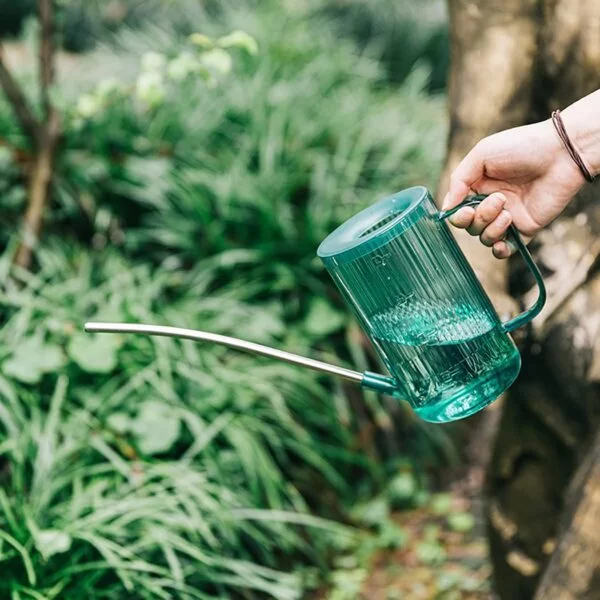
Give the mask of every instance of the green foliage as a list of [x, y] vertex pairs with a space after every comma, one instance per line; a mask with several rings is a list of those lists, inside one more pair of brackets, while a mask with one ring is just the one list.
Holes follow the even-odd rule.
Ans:
[[[189, 31], [180, 23], [137, 33], [126, 29], [114, 37], [114, 45], [89, 56], [90, 71], [116, 73], [121, 79], [104, 79], [87, 88], [86, 78], [67, 82], [56, 94], [66, 125], [45, 241], [36, 254], [36, 275], [10, 271], [10, 233], [18, 227], [25, 195], [23, 171], [31, 157], [4, 101], [0, 101], [1, 244], [7, 248], [0, 262], [0, 307], [5, 325], [0, 332], [0, 567], [0, 597], [90, 598], [298, 598], [324, 573], [333, 553], [351, 550], [355, 539], [347, 528], [312, 515], [342, 518], [376, 530], [372, 548], [401, 548], [406, 534], [389, 520], [391, 509], [420, 504], [422, 480], [415, 473], [416, 455], [384, 485], [386, 469], [372, 460], [386, 455], [376, 443], [365, 449], [359, 430], [371, 420], [390, 423], [380, 399], [345, 390], [309, 372], [212, 347], [163, 339], [82, 334], [84, 320], [130, 320], [186, 326], [240, 337], [364, 368], [376, 361], [356, 343], [356, 328], [314, 253], [319, 241], [343, 219], [382, 195], [416, 183], [434, 184], [444, 149], [444, 98], [426, 95], [429, 70], [414, 68], [397, 91], [387, 90], [382, 66], [336, 32], [320, 12], [291, 13], [272, 0], [248, 8], [225, 9]], [[413, 428], [402, 450], [408, 454], [421, 440]], [[362, 502], [362, 495], [377, 490], [376, 500]]]
[[475, 521], [473, 515], [469, 513], [455, 513], [448, 516], [448, 523], [452, 530], [463, 533], [470, 531], [475, 525]]
[[357, 40], [361, 47], [368, 48], [379, 56], [391, 82], [402, 84], [417, 64], [426, 65], [430, 72], [428, 88], [431, 92], [446, 89], [449, 65], [449, 39], [446, 12], [447, 8], [444, 0], [374, 0], [332, 0], [324, 3], [324, 10], [326, 14], [332, 15], [341, 31]]
[[[298, 598], [303, 588], [302, 578], [286, 570], [281, 555], [319, 562], [319, 556], [340, 534], [349, 537], [343, 528], [311, 516], [299, 490], [290, 483], [296, 472], [308, 468], [339, 493], [349, 495], [348, 484], [342, 476], [349, 436], [332, 411], [322, 412], [328, 401], [326, 392], [317, 386], [313, 376], [286, 366], [263, 364], [238, 355], [225, 363], [222, 354], [188, 343], [140, 338], [123, 338], [117, 346], [118, 362], [110, 373], [96, 367], [78, 329], [85, 318], [102, 316], [108, 306], [113, 316], [169, 321], [183, 308], [206, 328], [226, 332], [213, 318], [219, 318], [215, 301], [231, 304], [231, 296], [196, 297], [195, 309], [189, 301], [191, 290], [199, 291], [197, 283], [179, 273], [128, 263], [111, 251], [96, 259], [87, 252], [50, 244], [38, 256], [41, 267], [37, 275], [24, 275], [19, 286], [8, 282], [1, 291], [0, 304], [6, 323], [0, 335], [4, 355], [0, 383], [0, 447], [4, 478], [0, 507], [0, 535], [4, 542], [0, 570], [11, 575], [0, 582], [2, 593], [42, 594], [46, 597], [80, 597], [91, 588], [97, 598], [127, 597], [134, 589], [140, 598], [180, 597], [230, 597], [237, 589], [277, 598]], [[7, 368], [18, 354], [23, 364], [20, 370]], [[37, 380], [23, 377], [29, 367]], [[217, 274], [206, 269], [207, 282]]]

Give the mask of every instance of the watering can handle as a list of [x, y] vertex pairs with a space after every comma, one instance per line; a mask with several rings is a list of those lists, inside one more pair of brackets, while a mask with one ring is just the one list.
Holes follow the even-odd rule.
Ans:
[[[516, 245], [517, 249], [525, 261], [536, 282], [538, 289], [538, 298], [531, 307], [507, 322], [503, 323], [503, 328], [505, 332], [510, 332], [523, 326], [529, 322], [539, 314], [543, 307], [546, 301], [546, 290], [542, 275], [538, 267], [535, 263], [528, 249], [516, 228], [511, 224], [508, 231], [508, 239]], [[467, 197], [461, 204], [447, 211], [439, 213], [440, 219], [446, 219], [462, 208], [476, 206], [482, 202], [488, 195], [473, 195]]]

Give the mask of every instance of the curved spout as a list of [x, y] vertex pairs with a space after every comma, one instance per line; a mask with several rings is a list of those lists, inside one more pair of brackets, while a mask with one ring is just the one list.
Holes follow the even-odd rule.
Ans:
[[398, 391], [395, 382], [392, 378], [369, 372], [362, 373], [285, 351], [232, 337], [203, 331], [175, 327], [140, 324], [120, 323], [89, 322], [84, 325], [85, 332], [96, 333], [121, 333], [142, 334], [210, 342], [238, 350], [272, 358], [328, 374], [340, 377], [369, 389], [385, 394], [396, 395]]
[[197, 341], [206, 341], [238, 350], [272, 358], [340, 377], [356, 383], [361, 384], [364, 377], [362, 373], [313, 359], [237, 338], [202, 331], [176, 327], [139, 324], [92, 322], [87, 322], [84, 327], [86, 332], [95, 333], [119, 333], [142, 334], [187, 339]]

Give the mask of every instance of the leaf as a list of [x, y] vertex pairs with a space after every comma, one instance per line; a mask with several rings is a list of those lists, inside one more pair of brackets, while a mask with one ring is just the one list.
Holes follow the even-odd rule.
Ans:
[[382, 527], [378, 539], [379, 547], [392, 550], [399, 549], [405, 546], [408, 541], [409, 537], [406, 531], [392, 522]]
[[63, 353], [58, 345], [44, 342], [38, 335], [23, 339], [14, 352], [11, 358], [5, 361], [2, 367], [3, 371], [6, 375], [24, 383], [35, 384], [40, 381], [44, 373], [52, 372], [58, 370], [64, 365], [65, 361]]
[[35, 535], [35, 546], [45, 560], [47, 560], [54, 555], [66, 552], [71, 548], [72, 540], [71, 536], [64, 532], [55, 529], [41, 530]]
[[393, 506], [404, 503], [412, 499], [417, 490], [417, 483], [413, 474], [409, 472], [403, 472], [394, 477], [388, 487], [388, 496], [392, 505]]
[[426, 541], [418, 544], [416, 552], [418, 558], [423, 564], [432, 565], [439, 564], [445, 561], [447, 557], [445, 550], [439, 543]]
[[456, 513], [448, 516], [447, 518], [448, 524], [454, 531], [458, 532], [465, 533], [469, 531], [473, 528], [475, 524], [475, 520], [472, 514], [468, 513]]
[[436, 495], [432, 498], [431, 505], [431, 509], [434, 514], [440, 516], [445, 515], [449, 513], [451, 508], [452, 498], [450, 494], [441, 493]]
[[136, 436], [139, 448], [142, 453], [152, 455], [167, 452], [179, 438], [181, 427], [179, 416], [175, 415], [172, 407], [162, 402], [155, 400], [149, 400], [144, 402], [136, 418], [133, 422], [131, 429]]
[[362, 523], [369, 526], [379, 526], [387, 522], [389, 515], [389, 508], [387, 500], [385, 497], [380, 496], [358, 507], [358, 508], [355, 512], [355, 517]]
[[131, 429], [132, 421], [130, 417], [126, 413], [120, 412], [116, 412], [109, 415], [106, 421], [109, 428], [116, 432], [120, 434], [126, 433], [127, 431]]
[[345, 319], [341, 313], [331, 307], [329, 303], [321, 298], [316, 298], [311, 304], [308, 314], [305, 320], [305, 328], [309, 334], [319, 337], [324, 337], [338, 330], [343, 326]]
[[119, 342], [115, 338], [118, 336], [81, 334], [77, 333], [70, 340], [68, 347], [68, 353], [72, 360], [83, 370], [90, 373], [110, 373], [117, 367], [117, 355]]
[[352, 570], [346, 569], [341, 569], [333, 572], [331, 577], [332, 583], [332, 589], [328, 596], [328, 600], [345, 600], [354, 599], [358, 597], [365, 581], [368, 575], [367, 569], [357, 568]]

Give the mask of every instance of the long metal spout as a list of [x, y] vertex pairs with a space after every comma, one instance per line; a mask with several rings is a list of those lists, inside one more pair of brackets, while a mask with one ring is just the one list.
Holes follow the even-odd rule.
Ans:
[[95, 333], [115, 333], [142, 334], [210, 342], [245, 352], [251, 353], [275, 359], [343, 378], [361, 385], [364, 383], [365, 374], [327, 363], [259, 344], [232, 337], [201, 331], [176, 327], [139, 324], [92, 322], [87, 322], [84, 327], [86, 332]]

